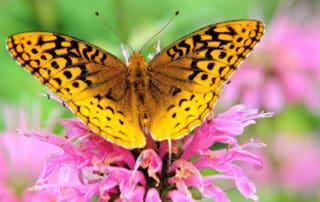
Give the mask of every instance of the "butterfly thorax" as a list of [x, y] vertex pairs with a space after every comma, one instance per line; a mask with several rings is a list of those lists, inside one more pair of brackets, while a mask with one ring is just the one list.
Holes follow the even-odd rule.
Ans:
[[142, 127], [148, 127], [150, 122], [149, 111], [147, 110], [148, 108], [146, 105], [148, 99], [150, 99], [149, 94], [147, 94], [147, 88], [149, 81], [147, 74], [147, 65], [144, 58], [139, 52], [135, 51], [134, 51], [132, 55], [130, 57], [128, 63], [129, 77], [130, 89], [132, 97], [132, 103], [136, 103], [139, 113], [140, 118], [139, 116], [140, 123]]

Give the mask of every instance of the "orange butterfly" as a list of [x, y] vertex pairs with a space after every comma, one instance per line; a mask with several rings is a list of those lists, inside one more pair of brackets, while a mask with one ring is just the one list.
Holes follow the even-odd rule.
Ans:
[[66, 35], [48, 32], [25, 32], [12, 35], [7, 40], [8, 49], [13, 57], [42, 83], [54, 92], [65, 101], [75, 114], [79, 118], [93, 131], [110, 141], [130, 149], [142, 147], [146, 144], [144, 129], [148, 130], [154, 140], [177, 139], [187, 134], [193, 128], [202, 122], [218, 99], [221, 88], [261, 38], [264, 31], [264, 23], [254, 20], [236, 20], [209, 25], [183, 37], [170, 45], [159, 53], [147, 64], [143, 56], [137, 50], [130, 56], [128, 66], [109, 52], [83, 41]]

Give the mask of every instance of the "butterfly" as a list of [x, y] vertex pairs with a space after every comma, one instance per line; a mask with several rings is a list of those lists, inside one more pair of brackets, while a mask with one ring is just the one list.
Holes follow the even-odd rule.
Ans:
[[256, 20], [235, 20], [209, 25], [179, 39], [154, 56], [148, 64], [143, 56], [135, 50], [129, 58], [127, 65], [110, 53], [94, 45], [76, 38], [61, 34], [50, 32], [26, 32], [18, 33], [8, 37], [7, 42], [7, 48], [14, 59], [42, 83], [61, 98], [70, 108], [76, 116], [80, 119], [94, 132], [111, 142], [130, 149], [145, 147], [147, 132], [156, 141], [176, 139], [181, 138], [202, 122], [212, 109], [218, 98], [222, 87], [239, 66], [244, 59], [260, 40], [264, 32], [264, 23]]

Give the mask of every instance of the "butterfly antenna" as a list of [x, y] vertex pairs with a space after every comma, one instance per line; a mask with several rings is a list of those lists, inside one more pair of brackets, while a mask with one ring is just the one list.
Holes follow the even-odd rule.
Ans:
[[129, 47], [132, 52], [134, 52], [133, 48], [130, 45], [124, 38], [109, 25], [106, 20], [102, 17], [98, 11], [95, 11], [95, 14], [106, 27], [113, 33], [125, 44]]
[[148, 44], [163, 31], [173, 20], [179, 13], [178, 9], [174, 14], [164, 26], [149, 39], [142, 47], [139, 52], [141, 53], [142, 51], [146, 46]]

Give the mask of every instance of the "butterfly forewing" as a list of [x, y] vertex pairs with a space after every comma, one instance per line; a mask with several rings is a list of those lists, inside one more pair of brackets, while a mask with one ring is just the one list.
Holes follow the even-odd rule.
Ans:
[[168, 139], [181, 137], [202, 121], [207, 114], [211, 111], [213, 106], [218, 98], [221, 88], [228, 79], [261, 38], [264, 31], [264, 27], [263, 23], [255, 20], [240, 20], [226, 22], [210, 25], [194, 32], [184, 37], [170, 45], [153, 58], [148, 67], [150, 79], [150, 88], [158, 104], [154, 111], [150, 128], [151, 133], [156, 140]]
[[26, 32], [13, 35], [8, 38], [7, 43], [8, 49], [17, 62], [27, 69], [32, 74], [43, 84], [59, 95], [69, 106], [75, 114], [93, 130], [109, 140], [128, 148], [142, 147], [145, 143], [144, 135], [139, 126], [137, 111], [133, 108], [128, 106], [131, 100], [126, 81], [128, 76], [127, 67], [118, 59], [111, 54], [95, 46], [75, 38], [56, 33], [44, 32]]

